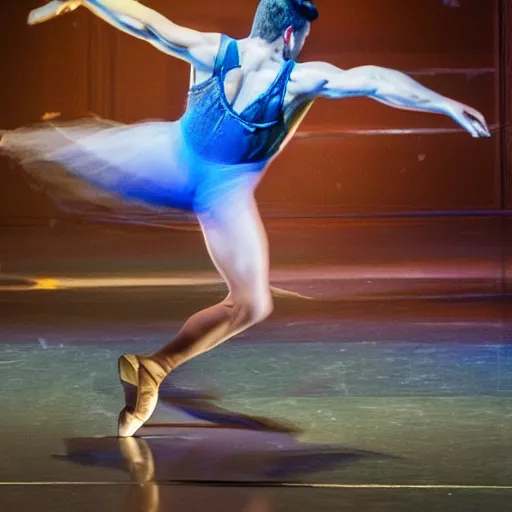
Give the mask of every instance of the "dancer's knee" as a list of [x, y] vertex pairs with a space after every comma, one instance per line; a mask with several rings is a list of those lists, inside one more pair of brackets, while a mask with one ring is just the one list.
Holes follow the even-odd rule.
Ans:
[[270, 291], [250, 300], [244, 300], [239, 306], [242, 314], [243, 322], [247, 327], [261, 322], [267, 318], [273, 311], [273, 300]]
[[273, 311], [274, 307], [273, 300], [272, 296], [269, 290], [265, 297], [258, 305], [256, 309], [256, 313], [255, 317], [257, 322], [261, 322], [271, 315]]

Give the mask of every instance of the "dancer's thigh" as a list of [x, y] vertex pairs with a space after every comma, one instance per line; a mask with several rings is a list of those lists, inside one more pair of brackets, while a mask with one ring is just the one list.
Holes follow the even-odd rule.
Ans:
[[234, 188], [226, 192], [210, 205], [209, 209], [198, 215], [208, 250], [213, 262], [227, 283], [232, 300], [239, 303], [250, 304], [257, 307], [268, 308], [270, 300], [268, 242], [264, 227], [254, 197], [254, 188], [248, 185]]

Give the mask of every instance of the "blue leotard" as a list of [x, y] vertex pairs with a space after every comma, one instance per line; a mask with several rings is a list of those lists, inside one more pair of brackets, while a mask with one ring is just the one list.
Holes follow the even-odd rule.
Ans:
[[[292, 60], [286, 61], [269, 89], [240, 113], [235, 112], [225, 96], [223, 84], [227, 72], [240, 66], [237, 41], [223, 35], [212, 75], [208, 80], [190, 89], [186, 111], [180, 120], [175, 122], [144, 122], [125, 125], [89, 120], [66, 125], [62, 123], [46, 125], [12, 132], [2, 139], [2, 148], [18, 157], [39, 181], [51, 185], [61, 179], [61, 174], [53, 172], [50, 163], [88, 184], [102, 191], [119, 198], [153, 207], [178, 208], [199, 213], [212, 209], [221, 201], [226, 200], [226, 194], [238, 187], [250, 188], [270, 159], [280, 148], [288, 133], [283, 113], [283, 103], [289, 78], [295, 64]], [[94, 200], [94, 194], [87, 192], [87, 200]]]
[[186, 112], [181, 120], [185, 140], [194, 153], [208, 161], [224, 164], [241, 164], [268, 160], [279, 148], [287, 133], [283, 115], [283, 103], [289, 78], [295, 63], [291, 60], [287, 61], [268, 90], [240, 113], [236, 113], [228, 102], [224, 92], [224, 77], [230, 70], [240, 67], [238, 48], [235, 40], [222, 36], [220, 48], [216, 61], [214, 71], [210, 79], [199, 85], [191, 88]]

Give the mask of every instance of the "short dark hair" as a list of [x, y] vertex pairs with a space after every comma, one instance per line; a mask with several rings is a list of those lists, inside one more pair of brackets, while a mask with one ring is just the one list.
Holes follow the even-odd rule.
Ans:
[[251, 37], [258, 37], [272, 43], [283, 34], [287, 28], [291, 26], [295, 32], [303, 29], [306, 23], [314, 21], [318, 18], [318, 11], [312, 0], [260, 0], [255, 16], [251, 32]]

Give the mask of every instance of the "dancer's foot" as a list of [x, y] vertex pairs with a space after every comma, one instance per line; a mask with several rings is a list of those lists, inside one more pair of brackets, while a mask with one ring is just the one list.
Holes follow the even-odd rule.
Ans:
[[121, 412], [119, 416], [118, 427], [118, 433], [119, 437], [130, 437], [134, 435], [152, 415], [157, 405], [158, 399], [158, 390], [161, 383], [168, 374], [159, 364], [148, 358], [135, 355], [122, 355], [119, 360], [119, 377], [124, 389], [126, 406]]

